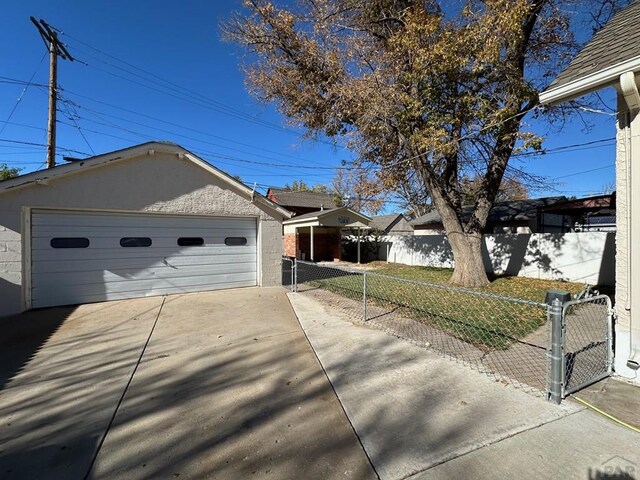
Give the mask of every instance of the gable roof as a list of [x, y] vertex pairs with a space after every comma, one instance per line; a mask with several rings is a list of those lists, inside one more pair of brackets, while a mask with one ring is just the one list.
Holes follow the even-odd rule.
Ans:
[[165, 153], [176, 154], [179, 158], [189, 161], [222, 181], [237, 192], [248, 196], [252, 201], [256, 201], [285, 218], [290, 218], [292, 213], [251, 189], [238, 180], [182, 147], [174, 143], [153, 141], [137, 145], [112, 152], [74, 161], [66, 164], [62, 164], [49, 169], [41, 170], [5, 180], [0, 182], [0, 195], [6, 192], [39, 184], [44, 184], [59, 177], [73, 174], [112, 164], [112, 163], [158, 153]]
[[556, 103], [568, 100], [616, 83], [620, 75], [629, 71], [640, 72], [640, 29], [638, 25], [640, 18], [640, 1], [635, 1], [619, 12], [599, 31], [592, 38], [573, 59], [565, 70], [561, 72], [558, 76], [540, 96], [541, 103]]
[[371, 218], [353, 210], [346, 206], [333, 209], [312, 212], [304, 214], [298, 215], [282, 222], [286, 224], [303, 223], [322, 219], [329, 216], [343, 213], [341, 212], [352, 214], [360, 219], [359, 221], [364, 221], [368, 223], [371, 221]]
[[[566, 201], [566, 197], [561, 196], [557, 197], [549, 197], [534, 199], [529, 199], [514, 201], [496, 202], [490, 211], [487, 222], [488, 224], [501, 222], [518, 221], [526, 221], [535, 219], [540, 208], [552, 205], [561, 201]], [[420, 225], [430, 225], [443, 223], [439, 214], [435, 209], [426, 214], [411, 221], [410, 224], [415, 226]], [[470, 217], [474, 207], [472, 205], [462, 206], [462, 212], [463, 220], [467, 221]]]
[[405, 217], [401, 214], [391, 214], [387, 215], [383, 215], [372, 217], [370, 225], [373, 228], [381, 231], [385, 231], [402, 218]]
[[285, 207], [298, 207], [322, 209], [332, 209], [337, 208], [333, 195], [329, 194], [314, 192], [293, 190], [289, 189], [270, 187], [268, 191], [267, 195], [271, 194], [271, 197], [275, 199], [276, 203]]

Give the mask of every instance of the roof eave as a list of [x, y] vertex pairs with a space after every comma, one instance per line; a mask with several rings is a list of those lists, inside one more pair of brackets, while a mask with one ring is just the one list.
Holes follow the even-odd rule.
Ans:
[[121, 160], [130, 159], [146, 155], [152, 155], [159, 152], [182, 155], [195, 164], [222, 180], [237, 191], [246, 195], [251, 202], [255, 200], [285, 218], [291, 218], [293, 213], [271, 201], [211, 164], [179, 145], [173, 143], [152, 141], [74, 162], [51, 169], [38, 171], [4, 181], [0, 185], [0, 195], [4, 192], [40, 184], [46, 184], [51, 180], [61, 176], [73, 174]]
[[619, 79], [621, 74], [631, 71], [637, 74], [640, 70], [640, 55], [629, 60], [561, 85], [557, 87], [553, 87], [541, 92], [539, 98], [541, 104], [548, 105], [556, 105], [576, 98], [609, 86], [613, 86], [619, 83]]

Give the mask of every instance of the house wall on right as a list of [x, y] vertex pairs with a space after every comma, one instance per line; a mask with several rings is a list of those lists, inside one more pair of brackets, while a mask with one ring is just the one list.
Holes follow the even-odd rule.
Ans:
[[616, 125], [616, 193], [618, 200], [616, 204], [617, 213], [616, 218], [616, 266], [615, 309], [616, 319], [615, 323], [614, 368], [615, 372], [622, 377], [640, 382], [636, 372], [628, 367], [626, 363], [631, 353], [630, 271], [631, 267], [630, 248], [631, 227], [630, 218], [630, 170], [632, 122], [636, 122], [635, 129], [640, 121], [640, 115], [632, 120], [627, 106], [622, 95], [618, 93], [618, 115]]

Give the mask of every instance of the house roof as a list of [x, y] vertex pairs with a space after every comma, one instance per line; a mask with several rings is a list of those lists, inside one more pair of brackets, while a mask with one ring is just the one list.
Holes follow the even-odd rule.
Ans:
[[237, 192], [245, 195], [253, 201], [257, 201], [271, 210], [286, 218], [290, 218], [292, 213], [261, 195], [226, 173], [182, 147], [174, 143], [153, 141], [137, 145], [123, 149], [56, 166], [51, 168], [22, 175], [0, 182], [0, 194], [20, 188], [28, 187], [39, 184], [45, 184], [59, 177], [86, 171], [98, 167], [106, 166], [116, 162], [146, 155], [153, 155], [157, 153], [166, 153], [175, 154], [180, 158], [191, 162], [224, 182]]
[[373, 228], [382, 231], [386, 231], [390, 227], [400, 218], [404, 218], [403, 214], [391, 214], [389, 215], [384, 215], [372, 217], [370, 225]]
[[332, 209], [337, 208], [333, 194], [329, 194], [305, 191], [301, 191], [271, 187], [267, 194], [271, 193], [271, 197], [275, 199], [276, 203], [285, 207], [298, 207], [322, 209]]
[[[536, 218], [538, 209], [566, 200], [566, 196], [550, 197], [512, 201], [498, 202], [494, 204], [489, 214], [488, 223], [506, 222], [513, 221], [528, 221]], [[442, 223], [440, 215], [435, 209], [426, 214], [411, 221], [410, 225], [430, 225]], [[463, 206], [462, 211], [463, 220], [466, 221], [470, 218], [473, 208], [472, 204], [467, 206]]]
[[[317, 221], [321, 221], [326, 218], [332, 216], [339, 215], [343, 213], [352, 215], [356, 217], [358, 222], [365, 222], [368, 224], [372, 219], [347, 207], [341, 207], [339, 208], [319, 211], [298, 215], [283, 222], [285, 224], [310, 223]], [[343, 224], [337, 221], [335, 226], [342, 226], [347, 227], [351, 224]]]
[[562, 102], [613, 84], [617, 83], [620, 75], [629, 71], [640, 72], [640, 31], [638, 24], [640, 17], [640, 1], [635, 1], [627, 7], [619, 12], [599, 31], [592, 38], [573, 59], [568, 66], [549, 86], [540, 96], [541, 103], [555, 103]]
[[611, 209], [615, 211], [616, 201], [616, 194], [615, 193], [562, 201], [542, 209], [546, 212], [561, 212], [570, 213], [573, 211], [591, 211], [605, 209]]

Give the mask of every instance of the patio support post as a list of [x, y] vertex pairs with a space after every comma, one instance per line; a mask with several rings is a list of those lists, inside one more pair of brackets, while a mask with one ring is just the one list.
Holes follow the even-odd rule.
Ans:
[[361, 244], [360, 246], [361, 240], [361, 229], [362, 228], [358, 227], [357, 232], [358, 232], [357, 243], [357, 264], [360, 264], [361, 262], [361, 249], [360, 251]]
[[552, 328], [550, 373], [548, 389], [548, 399], [559, 405], [562, 399], [563, 373], [563, 328], [562, 324], [563, 310], [562, 304], [559, 298], [555, 298], [548, 308]]
[[310, 227], [310, 261], [313, 262], [314, 260], [314, 229], [313, 225], [311, 226]]

